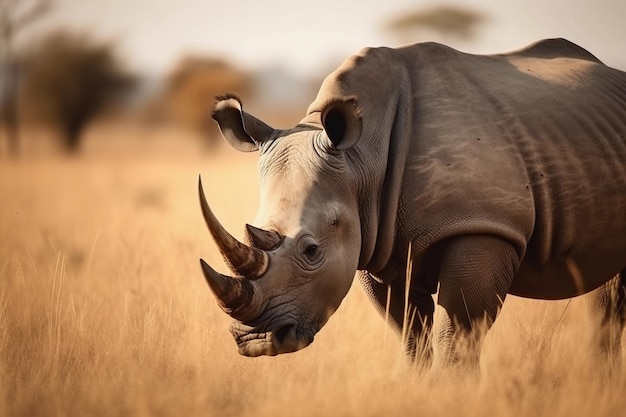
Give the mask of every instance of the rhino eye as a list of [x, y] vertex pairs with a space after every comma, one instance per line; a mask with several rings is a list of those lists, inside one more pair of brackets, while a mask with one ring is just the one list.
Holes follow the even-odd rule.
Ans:
[[319, 249], [318, 245], [313, 244], [309, 244], [305, 249], [304, 253], [309, 259], [313, 259], [317, 256], [318, 250]]
[[310, 266], [315, 266], [323, 260], [323, 251], [316, 240], [310, 237], [306, 237], [300, 244], [301, 251], [304, 262]]

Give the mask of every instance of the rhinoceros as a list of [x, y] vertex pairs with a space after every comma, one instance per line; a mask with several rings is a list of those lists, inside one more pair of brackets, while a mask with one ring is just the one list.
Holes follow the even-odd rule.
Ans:
[[[454, 363], [464, 354], [454, 347], [462, 335], [474, 337], [480, 347], [476, 322], [492, 325], [507, 294], [536, 299], [567, 299], [597, 289], [603, 322], [616, 322], [624, 328], [626, 312], [626, 73], [606, 66], [584, 49], [564, 39], [549, 39], [512, 53], [493, 55], [471, 55], [437, 43], [423, 43], [397, 48], [367, 48], [351, 57], [325, 79], [304, 118], [292, 129], [275, 129], [243, 110], [241, 100], [234, 95], [219, 96], [212, 115], [226, 140], [239, 151], [259, 151], [260, 207], [253, 225], [246, 225], [245, 244], [237, 240], [221, 226], [207, 203], [200, 181], [199, 192], [203, 216], [233, 276], [222, 275], [200, 259], [203, 273], [221, 308], [234, 319], [231, 329], [240, 354], [249, 356], [285, 354], [306, 347], [341, 303], [356, 275], [374, 302], [397, 329], [405, 329], [407, 349], [414, 356], [419, 347]], [[620, 290], [616, 299], [608, 297], [611, 281]], [[434, 324], [435, 295], [442, 312]]]

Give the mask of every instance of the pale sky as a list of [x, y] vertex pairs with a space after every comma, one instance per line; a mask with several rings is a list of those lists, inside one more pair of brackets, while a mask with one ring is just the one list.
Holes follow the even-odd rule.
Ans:
[[[53, 11], [31, 28], [27, 38], [53, 27], [75, 28], [95, 33], [99, 39], [116, 41], [121, 56], [127, 59], [133, 69], [159, 74], [169, 70], [180, 56], [189, 52], [223, 55], [243, 67], [260, 68], [283, 67], [308, 76], [330, 71], [346, 57], [366, 46], [396, 46], [404, 42], [383, 28], [385, 22], [407, 10], [441, 4], [434, 1], [386, 0], [322, 0], [303, 2], [291, 0], [55, 0]], [[441, 41], [466, 52], [481, 53], [498, 53], [517, 49], [542, 38], [565, 37], [589, 50], [608, 65], [626, 70], [626, 0], [451, 0], [445, 4], [464, 6], [487, 15], [489, 19], [478, 31], [476, 39], [471, 42], [442, 39], [426, 33], [414, 41], [432, 40]]]

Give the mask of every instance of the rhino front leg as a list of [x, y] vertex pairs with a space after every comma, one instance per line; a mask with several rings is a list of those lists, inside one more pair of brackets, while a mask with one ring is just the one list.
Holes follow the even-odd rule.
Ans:
[[519, 256], [511, 243], [497, 237], [488, 235], [469, 235], [451, 238], [447, 243], [442, 253], [439, 274], [439, 286], [438, 303], [443, 309], [438, 315], [434, 327], [435, 368], [444, 367], [455, 364], [464, 365], [477, 369], [482, 342], [485, 333], [493, 323], [512, 283], [514, 275], [519, 265]]
[[[359, 271], [359, 278], [364, 290], [383, 316], [388, 317], [390, 324], [396, 331], [404, 336], [405, 350], [410, 359], [422, 367], [428, 367], [432, 359], [432, 349], [430, 341], [430, 334], [433, 320], [434, 304], [431, 294], [413, 289], [406, 293], [404, 279], [398, 279], [390, 284], [386, 284], [379, 281], [366, 271]], [[408, 297], [409, 304], [407, 309], [405, 301]]]
[[609, 357], [608, 363], [609, 369], [621, 367], [621, 339], [623, 331], [626, 326], [626, 268], [618, 275], [593, 292], [590, 298], [592, 318], [596, 325], [595, 336], [602, 354], [601, 357]]

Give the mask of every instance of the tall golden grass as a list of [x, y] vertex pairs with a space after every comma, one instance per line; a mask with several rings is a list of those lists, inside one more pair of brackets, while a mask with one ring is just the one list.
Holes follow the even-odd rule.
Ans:
[[418, 372], [405, 362], [399, 340], [367, 300], [357, 283], [313, 344], [303, 351], [277, 357], [247, 358], [239, 356], [228, 330], [229, 318], [219, 310], [202, 277], [198, 263], [201, 256], [218, 266], [221, 260], [204, 227], [196, 198], [196, 178], [202, 172], [207, 194], [218, 217], [232, 232], [243, 231], [243, 222], [252, 220], [257, 206], [256, 156], [224, 150], [218, 158], [186, 152], [147, 156], [88, 153], [78, 158], [42, 157], [0, 161], [0, 416], [359, 416], [611, 416], [626, 415], [626, 376], [622, 371], [606, 372], [606, 358], [597, 355], [583, 301], [541, 302], [508, 297], [498, 321], [486, 338], [479, 377], [454, 370], [438, 374]]

